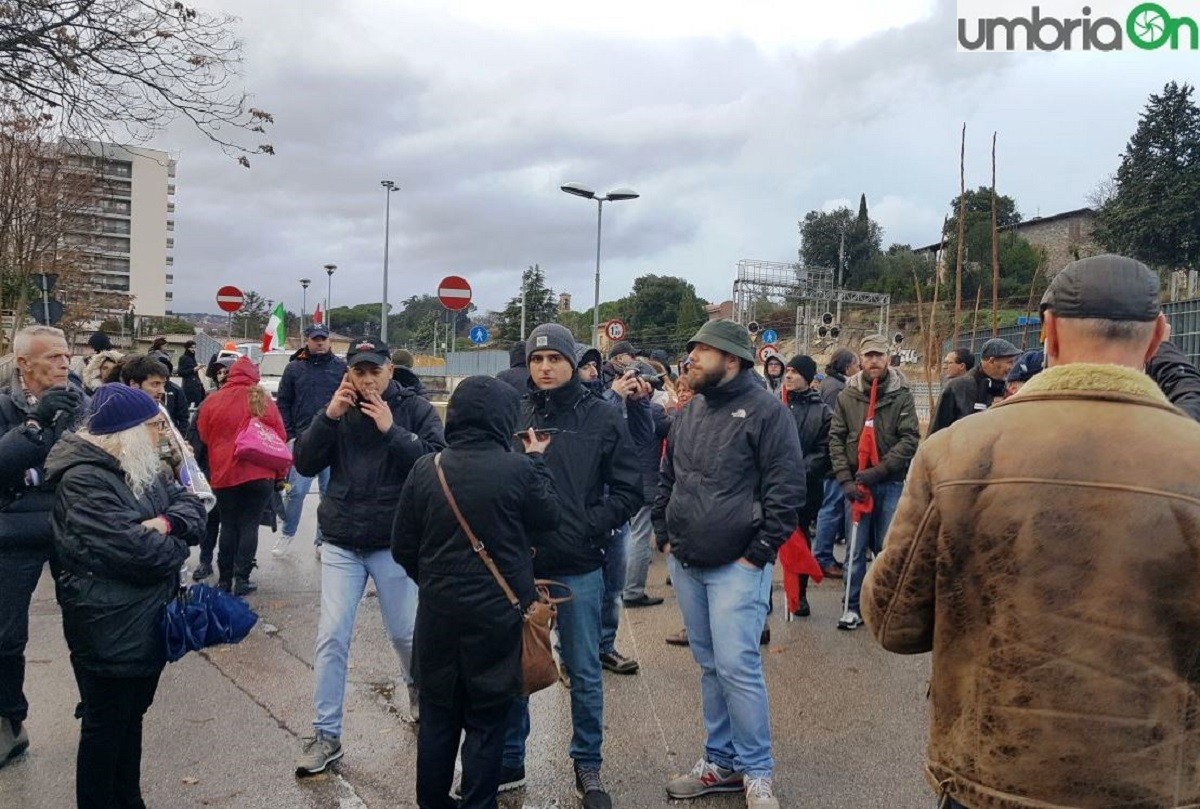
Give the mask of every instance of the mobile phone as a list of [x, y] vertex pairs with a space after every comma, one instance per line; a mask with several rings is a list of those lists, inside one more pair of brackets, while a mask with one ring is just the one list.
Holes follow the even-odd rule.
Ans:
[[[535, 433], [538, 437], [555, 435], [561, 432], [561, 428], [549, 427], [543, 428], [533, 428]], [[517, 439], [523, 439], [528, 437], [528, 431], [523, 432], [518, 432], [513, 434], [513, 437]]]

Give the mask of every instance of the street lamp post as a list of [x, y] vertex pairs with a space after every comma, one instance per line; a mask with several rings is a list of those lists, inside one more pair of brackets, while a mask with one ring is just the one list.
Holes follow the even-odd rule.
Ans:
[[305, 327], [303, 322], [306, 316], [306, 303], [307, 289], [312, 280], [305, 278], [299, 280], [303, 290], [302, 299], [302, 308], [300, 318], [300, 325], [301, 337], [303, 337], [303, 332]]
[[602, 211], [604, 202], [628, 200], [639, 198], [639, 194], [631, 189], [627, 188], [616, 189], [604, 195], [598, 195], [592, 190], [578, 183], [570, 182], [559, 187], [563, 192], [584, 198], [597, 200], [598, 206], [596, 261], [594, 296], [592, 343], [593, 347], [599, 347], [599, 313], [600, 267], [602, 224]]
[[385, 190], [385, 234], [383, 280], [383, 296], [380, 332], [380, 342], [387, 343], [387, 321], [389, 312], [388, 301], [388, 272], [390, 229], [390, 195], [398, 189], [393, 180], [382, 180], [381, 185]]
[[325, 324], [328, 329], [332, 331], [331, 317], [330, 312], [331, 290], [331, 282], [332, 276], [338, 266], [334, 264], [325, 264], [324, 268], [327, 274], [327, 296], [325, 304]]

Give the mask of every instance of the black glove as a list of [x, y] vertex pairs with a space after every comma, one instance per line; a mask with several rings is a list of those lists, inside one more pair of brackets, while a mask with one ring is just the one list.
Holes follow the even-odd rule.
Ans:
[[888, 474], [887, 470], [881, 465], [877, 465], [860, 471], [855, 476], [856, 481], [866, 486], [870, 487], [882, 482], [887, 478]]
[[53, 388], [44, 392], [34, 409], [33, 416], [42, 426], [48, 428], [53, 426], [56, 417], [61, 411], [67, 424], [73, 422], [74, 418], [82, 403], [80, 398], [75, 391], [65, 388]]
[[854, 482], [845, 482], [840, 484], [844, 498], [849, 501], [856, 502], [864, 498], [862, 494], [859, 490], [858, 484]]

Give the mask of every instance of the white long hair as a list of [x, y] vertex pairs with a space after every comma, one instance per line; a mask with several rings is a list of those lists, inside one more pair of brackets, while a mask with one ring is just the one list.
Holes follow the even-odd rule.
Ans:
[[103, 450], [117, 459], [135, 496], [141, 497], [163, 473], [163, 468], [158, 445], [144, 424], [140, 424], [126, 430], [111, 434], [96, 435], [84, 430], [78, 433], [79, 437]]

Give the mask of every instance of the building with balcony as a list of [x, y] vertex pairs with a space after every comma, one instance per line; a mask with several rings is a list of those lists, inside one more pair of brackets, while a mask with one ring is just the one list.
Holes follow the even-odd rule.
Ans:
[[170, 313], [174, 236], [174, 204], [176, 161], [166, 152], [146, 148], [114, 145], [88, 141], [68, 140], [60, 143], [72, 175], [80, 184], [81, 201], [72, 216], [73, 225], [64, 240], [67, 247], [79, 252], [95, 289], [128, 297], [125, 311], [134, 310], [138, 316], [162, 316]]

